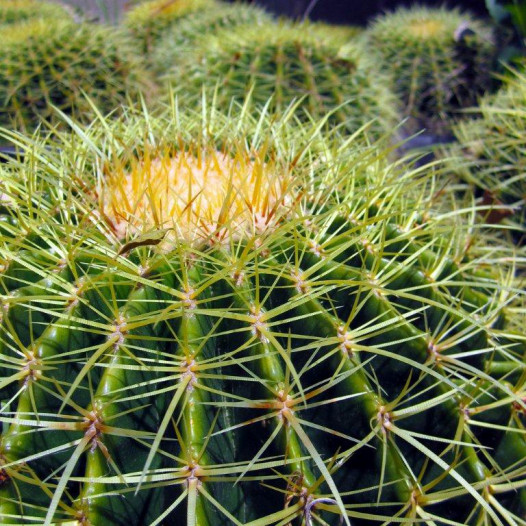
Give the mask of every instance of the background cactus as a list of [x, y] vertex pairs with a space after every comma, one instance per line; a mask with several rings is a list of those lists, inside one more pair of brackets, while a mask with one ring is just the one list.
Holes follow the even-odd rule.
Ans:
[[190, 104], [196, 103], [201, 98], [203, 87], [210, 92], [217, 86], [216, 97], [220, 106], [227, 107], [232, 98], [238, 101], [243, 101], [249, 92], [256, 104], [265, 105], [272, 96], [271, 106], [274, 110], [281, 111], [294, 101], [303, 98], [300, 106], [312, 116], [330, 115], [329, 119], [332, 124], [343, 123], [347, 131], [353, 132], [366, 123], [374, 119], [370, 131], [373, 136], [392, 129], [396, 121], [396, 112], [393, 98], [386, 85], [386, 81], [367, 57], [367, 53], [359, 42], [350, 42], [343, 51], [341, 37], [330, 38], [308, 24], [296, 25], [281, 24], [256, 27], [244, 26], [222, 31], [205, 41], [194, 51], [189, 51], [175, 64], [172, 73], [167, 76], [176, 88], [180, 87], [180, 98]]
[[259, 26], [272, 23], [272, 18], [263, 10], [253, 5], [217, 3], [207, 8], [189, 14], [165, 31], [164, 36], [154, 49], [151, 61], [155, 71], [160, 74], [166, 73], [179, 59], [181, 55], [196, 46], [200, 41], [208, 39], [220, 30], [225, 28], [229, 30], [236, 26], [246, 24], [253, 26]]
[[[452, 129], [459, 143], [447, 150], [446, 159], [451, 159], [449, 163], [451, 171], [476, 189], [478, 195], [489, 205], [495, 205], [495, 210], [487, 212], [493, 215], [493, 222], [499, 222], [509, 215], [524, 233], [524, 214], [526, 199], [526, 152], [524, 144], [526, 133], [526, 75], [522, 72], [508, 77], [503, 88], [496, 94], [483, 98], [476, 110], [477, 119], [459, 123]], [[462, 159], [458, 160], [460, 154]]]
[[[254, 5], [236, 4], [229, 4], [217, 1], [214, 6], [207, 9], [191, 13], [165, 32], [161, 42], [155, 47], [152, 58], [155, 71], [160, 74], [165, 73], [178, 62], [181, 56], [204, 40], [208, 39], [222, 29], [230, 30], [238, 25], [249, 25], [253, 27], [265, 25], [269, 26], [264, 30], [268, 32], [274, 21], [272, 17], [263, 10]], [[354, 41], [357, 37], [363, 33], [363, 29], [355, 26], [336, 26], [318, 22], [310, 24], [304, 30], [315, 34], [318, 39], [329, 40], [335, 46], [337, 42], [342, 46]]]
[[118, 108], [125, 100], [128, 93], [136, 95], [139, 88], [147, 85], [142, 71], [141, 62], [132, 46], [124, 35], [114, 28], [106, 28], [102, 26], [55, 21], [35, 20], [4, 27], [2, 35], [3, 42], [0, 51], [0, 123], [26, 129], [34, 128], [41, 118], [53, 120], [55, 113], [53, 106], [80, 119], [92, 118], [94, 114], [92, 103], [105, 113]]
[[0, 0], [0, 24], [9, 24], [16, 23], [36, 18], [57, 19], [70, 19], [71, 17], [67, 10], [63, 7], [56, 3], [37, 0]]
[[503, 247], [477, 252], [477, 227], [468, 220], [474, 211], [433, 213], [434, 177], [424, 168], [413, 173], [406, 164], [387, 165], [384, 151], [356, 146], [352, 139], [337, 146], [319, 133], [320, 126], [291, 128], [295, 116], [290, 111], [280, 119], [258, 115], [246, 106], [225, 117], [211, 109], [200, 116], [178, 112], [158, 119], [131, 116], [46, 143], [15, 137], [27, 147], [26, 159], [4, 166], [1, 180], [2, 286], [0, 377], [2, 412], [0, 514], [12, 523], [144, 525], [315, 524], [381, 524], [396, 518], [433, 524], [518, 524], [526, 509], [524, 402], [524, 335], [506, 329], [507, 306], [525, 295], [513, 276], [515, 261]]
[[165, 31], [176, 24], [190, 14], [197, 11], [204, 11], [212, 8], [216, 6], [215, 0], [150, 0], [140, 3], [126, 14], [123, 23], [132, 33], [141, 45], [144, 52], [151, 52], [154, 48]]
[[459, 109], [476, 104], [477, 96], [489, 88], [491, 79], [490, 74], [496, 52], [491, 28], [467, 13], [444, 8], [413, 7], [400, 9], [380, 16], [374, 21], [368, 31], [370, 51], [381, 57], [384, 67], [391, 74], [394, 88], [401, 100], [403, 114], [413, 118], [412, 129], [428, 128], [434, 131], [443, 132], [447, 120], [459, 116]]
[[336, 25], [317, 21], [311, 24], [311, 28], [321, 37], [332, 39], [332, 40], [339, 39], [343, 45], [347, 44], [351, 41], [355, 41], [357, 37], [362, 37], [364, 34], [364, 27], [355, 25]]

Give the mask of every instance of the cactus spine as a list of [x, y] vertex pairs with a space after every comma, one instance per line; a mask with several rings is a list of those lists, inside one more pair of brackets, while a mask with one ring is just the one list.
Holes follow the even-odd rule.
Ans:
[[506, 306], [524, 294], [505, 265], [509, 255], [503, 248], [490, 253], [477, 252], [472, 226], [462, 212], [441, 215], [432, 213], [433, 178], [400, 165], [387, 165], [384, 152], [347, 141], [337, 146], [319, 132], [320, 125], [290, 128], [296, 117], [290, 110], [280, 119], [257, 115], [246, 106], [226, 116], [209, 109], [202, 117], [177, 112], [158, 119], [132, 116], [112, 125], [94, 126], [77, 138], [69, 134], [2, 170], [2, 308], [0, 366], [2, 412], [0, 513], [14, 524], [70, 522], [79, 525], [182, 524], [193, 525], [269, 524], [381, 524], [396, 516], [410, 522], [469, 524], [518, 522], [526, 509], [524, 402], [524, 336], [507, 329]]

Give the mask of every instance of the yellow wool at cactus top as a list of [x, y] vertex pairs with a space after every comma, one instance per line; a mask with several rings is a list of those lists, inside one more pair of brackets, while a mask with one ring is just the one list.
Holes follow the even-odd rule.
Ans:
[[117, 171], [108, 175], [101, 190], [102, 204], [105, 217], [110, 220], [118, 237], [124, 238], [127, 232], [146, 232], [158, 228], [172, 230], [166, 239], [183, 239], [190, 242], [198, 240], [217, 240], [246, 237], [267, 230], [283, 213], [291, 199], [288, 193], [289, 181], [280, 174], [274, 173], [271, 166], [264, 163], [257, 157], [247, 158], [246, 154], [233, 157], [217, 151], [194, 153], [183, 151], [174, 154], [142, 159], [129, 171]]

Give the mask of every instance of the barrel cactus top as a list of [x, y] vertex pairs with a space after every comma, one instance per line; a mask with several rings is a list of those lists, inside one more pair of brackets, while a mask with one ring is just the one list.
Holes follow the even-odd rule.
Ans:
[[128, 93], [135, 94], [145, 83], [141, 62], [127, 37], [116, 29], [88, 24], [78, 24], [60, 21], [30, 20], [23, 23], [6, 26], [2, 32], [2, 45], [0, 49], [0, 124], [30, 130], [36, 126], [41, 118], [54, 120], [56, 112], [53, 106], [66, 113], [85, 120], [94, 117], [92, 103], [104, 112], [114, 111], [124, 102]]
[[272, 96], [271, 107], [280, 112], [296, 100], [311, 117], [329, 115], [330, 122], [352, 132], [371, 121], [370, 132], [377, 135], [391, 129], [396, 121], [396, 112], [393, 97], [386, 86], [387, 82], [367, 56], [367, 52], [358, 41], [345, 46], [345, 53], [341, 52], [342, 44], [339, 38], [322, 37], [308, 24], [293, 25], [282, 23], [278, 25], [270, 24], [256, 27], [245, 25], [219, 32], [216, 36], [207, 39], [198, 47], [181, 56], [168, 77], [175, 88], [180, 87], [180, 98], [190, 102], [200, 100], [203, 88], [213, 91], [216, 87], [216, 96], [220, 105], [227, 108], [232, 98], [242, 102], [250, 91], [256, 104], [265, 105]]
[[135, 36], [140, 41], [144, 51], [148, 52], [155, 48], [158, 41], [165, 31], [193, 12], [210, 9], [216, 5], [215, 0], [146, 0], [130, 10], [126, 15], [124, 20], [124, 24]]
[[473, 17], [468, 13], [453, 9], [439, 8], [412, 7], [398, 9], [378, 17], [368, 30], [371, 52], [376, 53], [381, 57], [385, 69], [391, 72], [395, 91], [401, 99], [404, 113], [418, 121], [420, 126], [440, 127], [440, 120], [446, 120], [458, 115], [459, 108], [475, 104], [476, 98], [490, 86], [490, 75], [496, 51], [491, 27]]
[[452, 171], [479, 190], [487, 204], [495, 204], [496, 208], [494, 218], [497, 223], [500, 208], [500, 219], [509, 216], [515, 218], [524, 232], [524, 216], [526, 208], [526, 153], [524, 143], [526, 132], [526, 73], [517, 72], [507, 78], [505, 85], [494, 95], [486, 96], [481, 100], [474, 120], [457, 124], [453, 129], [458, 142], [448, 153], [449, 158], [454, 153], [461, 154], [466, 162], [450, 162]]
[[314, 32], [318, 35], [319, 38], [326, 38], [340, 41], [342, 45], [348, 44], [351, 41], [353, 41], [358, 38], [364, 36], [364, 28], [360, 26], [330, 24], [322, 22], [313, 22], [310, 26]]
[[61, 19], [70, 19], [71, 17], [65, 8], [56, 3], [37, 0], [0, 0], [0, 25], [5, 24], [10, 24], [36, 18]]
[[14, 524], [138, 525], [181, 524], [192, 526], [299, 524], [381, 524], [393, 518], [446, 524], [511, 524], [525, 512], [524, 335], [507, 328], [508, 307], [524, 293], [513, 279], [511, 252], [477, 246], [477, 231], [466, 212], [433, 213], [434, 179], [426, 170], [387, 164], [385, 152], [348, 142], [337, 146], [319, 132], [320, 125], [288, 127], [296, 118], [291, 111], [279, 119], [244, 107], [227, 116], [212, 110], [198, 114], [175, 112], [159, 118], [132, 116], [40, 144], [18, 137], [17, 144], [26, 145], [25, 158], [2, 167], [0, 229], [2, 238], [0, 376], [2, 411], [0, 513]]
[[181, 55], [203, 40], [208, 39], [222, 29], [230, 30], [239, 25], [247, 24], [258, 27], [264, 24], [272, 24], [273, 18], [262, 9], [254, 5], [246, 5], [237, 3], [233, 5], [227, 3], [217, 2], [208, 8], [190, 13], [173, 26], [165, 31], [162, 39], [154, 49], [151, 60], [155, 71], [160, 74], [165, 73], [176, 64]]

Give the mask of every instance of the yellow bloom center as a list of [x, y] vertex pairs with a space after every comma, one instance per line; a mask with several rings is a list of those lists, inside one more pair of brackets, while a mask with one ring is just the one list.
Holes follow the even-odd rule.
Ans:
[[117, 236], [121, 238], [163, 229], [167, 231], [166, 240], [185, 240], [189, 242], [203, 241], [210, 242], [253, 236], [274, 227], [290, 204], [289, 187], [291, 178], [278, 172], [256, 156], [240, 155], [233, 157], [216, 151], [202, 152], [198, 155], [184, 151], [152, 158], [146, 157], [128, 170], [115, 170], [106, 177], [100, 192], [103, 215], [110, 221]]
[[416, 37], [424, 39], [433, 37], [441, 34], [444, 30], [444, 26], [443, 22], [436, 20], [427, 20], [417, 20], [411, 23], [408, 28], [410, 33]]

